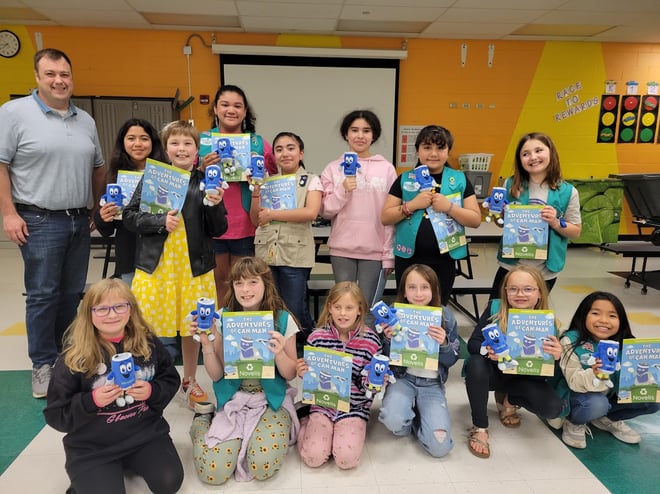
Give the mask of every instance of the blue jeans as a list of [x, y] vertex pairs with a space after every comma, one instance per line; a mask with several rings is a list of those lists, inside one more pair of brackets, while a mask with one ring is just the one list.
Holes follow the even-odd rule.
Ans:
[[444, 388], [439, 379], [433, 379], [417, 377], [406, 373], [404, 377], [400, 378], [394, 383], [388, 383], [378, 418], [392, 433], [398, 436], [405, 436], [413, 432], [424, 448], [431, 456], [442, 457], [449, 453], [453, 447], [453, 442], [451, 438], [451, 425]]
[[316, 325], [309, 311], [307, 295], [307, 281], [310, 275], [311, 268], [292, 267], [284, 266], [270, 266], [276, 286], [281, 297], [290, 311], [296, 318], [300, 324], [302, 330], [308, 335]]
[[571, 422], [575, 424], [586, 424], [596, 419], [606, 416], [613, 421], [625, 420], [634, 418], [640, 415], [651, 414], [660, 410], [660, 404], [656, 403], [640, 403], [618, 404], [616, 394], [609, 398], [604, 394], [599, 392], [579, 393], [570, 391], [570, 401], [571, 411], [567, 418]]
[[53, 364], [62, 347], [62, 335], [76, 315], [81, 296], [84, 292], [88, 269], [90, 246], [89, 218], [85, 215], [68, 216], [64, 214], [41, 213], [29, 211], [18, 212], [27, 224], [29, 236], [26, 244], [20, 247], [24, 263], [24, 282], [27, 295], [26, 304], [26, 320], [29, 356], [35, 368], [48, 364]]

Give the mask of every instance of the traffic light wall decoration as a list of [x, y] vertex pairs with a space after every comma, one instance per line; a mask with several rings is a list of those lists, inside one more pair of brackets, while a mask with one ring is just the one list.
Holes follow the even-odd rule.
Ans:
[[597, 139], [597, 143], [614, 143], [616, 135], [616, 128], [620, 99], [620, 95], [607, 94], [602, 96], [601, 101]]
[[638, 129], [637, 142], [640, 143], [653, 143], [655, 140], [657, 131], [658, 111], [658, 103], [659, 99], [657, 95], [643, 95], [641, 101], [640, 120]]
[[639, 120], [640, 100], [640, 95], [625, 95], [623, 98], [620, 113], [618, 133], [618, 143], [634, 143]]

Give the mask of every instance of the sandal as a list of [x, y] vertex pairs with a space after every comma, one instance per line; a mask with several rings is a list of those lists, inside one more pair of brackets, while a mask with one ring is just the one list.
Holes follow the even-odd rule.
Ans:
[[[468, 447], [471, 453], [475, 456], [486, 459], [490, 457], [490, 448], [488, 440], [485, 441], [477, 437], [477, 434], [486, 433], [484, 434], [488, 435], [488, 428], [481, 428], [474, 426], [469, 430], [468, 439]], [[478, 451], [475, 447], [475, 445], [479, 445], [484, 450]]]
[[521, 418], [517, 411], [521, 407], [517, 406], [505, 406], [504, 402], [506, 398], [506, 394], [499, 392], [495, 392], [495, 399], [500, 421], [506, 428], [517, 428], [520, 426]]

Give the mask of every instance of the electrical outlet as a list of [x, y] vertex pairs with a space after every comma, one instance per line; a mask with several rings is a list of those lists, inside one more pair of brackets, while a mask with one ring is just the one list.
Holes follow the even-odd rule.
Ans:
[[458, 108], [458, 103], [454, 102], [450, 102], [449, 104], [449, 108], [451, 109], [455, 109]]
[[183, 54], [186, 55], [191, 55], [192, 53], [192, 49], [190, 45], [185, 45], [183, 48]]
[[484, 104], [482, 103], [476, 103], [475, 106], [476, 109], [480, 109], [479, 110], [484, 108]]
[[469, 109], [470, 107], [470, 103], [462, 103], [462, 108], [465, 109]]

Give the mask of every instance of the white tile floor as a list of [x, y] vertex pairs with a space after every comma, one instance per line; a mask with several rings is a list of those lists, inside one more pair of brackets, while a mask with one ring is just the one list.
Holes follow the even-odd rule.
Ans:
[[[193, 469], [190, 443], [187, 432], [193, 414], [179, 401], [174, 400], [166, 410], [166, 416], [172, 428], [172, 435], [184, 464], [186, 474], [181, 492], [188, 494], [203, 492], [257, 492], [280, 494], [342, 492], [346, 494], [372, 492], [397, 494], [414, 491], [418, 494], [490, 492], [525, 493], [603, 493], [608, 491], [536, 417], [522, 411], [522, 426], [516, 430], [505, 429], [497, 420], [494, 402], [489, 406], [492, 456], [489, 460], [479, 459], [470, 454], [466, 446], [466, 431], [470, 425], [470, 414], [459, 362], [451, 371], [447, 392], [452, 418], [452, 434], [456, 448], [446, 457], [438, 460], [427, 456], [411, 438], [395, 439], [375, 419], [376, 409], [369, 425], [367, 442], [360, 467], [352, 471], [339, 471], [332, 462], [318, 469], [310, 469], [302, 464], [294, 447], [280, 472], [271, 481], [239, 483], [232, 480], [220, 487], [207, 486], [198, 480]], [[640, 337], [658, 336], [660, 321], [660, 292], [650, 288], [647, 295], [641, 295], [639, 285], [635, 283], [628, 289], [624, 288], [622, 279], [606, 272], [628, 270], [631, 262], [613, 254], [602, 253], [596, 248], [571, 248], [567, 266], [551, 296], [552, 304], [560, 321], [567, 325], [579, 300], [593, 289], [606, 289], [620, 296], [628, 310], [636, 335]], [[0, 492], [63, 493], [68, 485], [60, 434], [46, 426], [0, 478]], [[24, 335], [13, 335], [24, 321], [24, 302], [22, 296], [22, 263], [18, 250], [5, 242], [0, 243], [0, 269], [3, 281], [0, 288], [0, 370], [30, 369]], [[472, 246], [472, 252], [479, 255], [472, 260], [476, 275], [490, 281], [495, 270], [494, 244]], [[132, 493], [148, 492], [143, 481], [133, 478], [127, 480], [127, 492]], [[89, 282], [100, 279], [101, 260], [91, 259]], [[473, 326], [465, 317], [458, 315], [461, 335], [467, 338]], [[197, 376], [206, 390], [211, 390], [210, 381], [201, 367]], [[650, 259], [648, 269], [660, 269], [660, 259]]]

